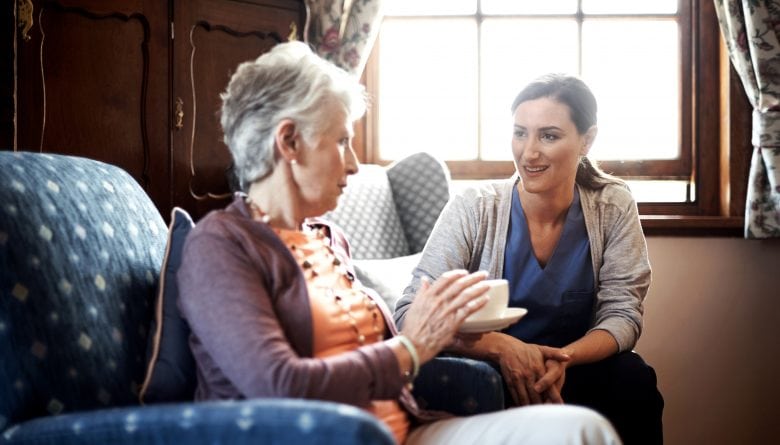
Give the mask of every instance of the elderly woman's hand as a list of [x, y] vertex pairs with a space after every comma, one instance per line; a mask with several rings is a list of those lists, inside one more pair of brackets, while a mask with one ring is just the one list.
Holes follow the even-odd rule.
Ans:
[[484, 295], [489, 287], [482, 282], [488, 275], [482, 271], [469, 274], [462, 270], [445, 272], [433, 285], [424, 281], [407, 313], [404, 323], [403, 334], [415, 344], [421, 364], [433, 358], [446, 346], [452, 343], [458, 329], [465, 319], [487, 303], [487, 299]]

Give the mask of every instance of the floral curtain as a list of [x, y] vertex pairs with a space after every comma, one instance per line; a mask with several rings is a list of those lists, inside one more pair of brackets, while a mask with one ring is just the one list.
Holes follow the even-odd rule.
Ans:
[[319, 55], [357, 76], [361, 74], [379, 29], [382, 18], [381, 8], [382, 0], [306, 0], [307, 14], [306, 28], [304, 32], [304, 38], [317, 51]]
[[745, 220], [745, 238], [763, 238], [780, 237], [780, 22], [780, 0], [714, 0], [720, 27], [728, 48], [732, 63], [739, 75], [754, 111], [752, 136], [753, 152], [748, 185]]

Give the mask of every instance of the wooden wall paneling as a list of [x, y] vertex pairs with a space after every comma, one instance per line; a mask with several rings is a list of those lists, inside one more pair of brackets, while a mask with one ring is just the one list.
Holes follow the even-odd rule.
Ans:
[[[714, 4], [710, 1], [699, 1], [695, 17], [698, 23], [694, 30], [701, 36], [709, 36], [709, 38], [698, 38], [695, 50], [697, 51], [695, 62], [696, 68], [695, 82], [699, 92], [694, 105], [695, 127], [695, 149], [699, 152], [695, 168], [696, 198], [699, 215], [717, 215], [721, 213], [720, 178], [720, 79], [718, 74], [720, 65], [719, 27], [714, 10]], [[719, 69], [713, 70], [713, 65]]]
[[287, 40], [292, 22], [301, 33], [304, 11], [301, 2], [282, 1], [248, 2], [205, 0], [175, 0], [173, 9], [175, 35], [173, 48], [174, 80], [171, 99], [174, 106], [179, 103], [183, 113], [181, 128], [172, 127], [173, 191], [172, 204], [185, 208], [197, 219], [212, 209], [222, 207], [229, 202], [231, 195], [228, 178], [231, 161], [229, 151], [222, 141], [222, 134], [218, 114], [221, 104], [219, 95], [225, 88], [233, 71], [240, 62], [254, 59], [279, 42]]
[[167, 51], [168, 9], [164, 2], [150, 0], [130, 2], [124, 1], [73, 1], [33, 1], [34, 21], [28, 42], [17, 38], [17, 119], [16, 136], [18, 149], [75, 155], [101, 160], [124, 168], [143, 186], [162, 211], [168, 208], [168, 182], [170, 167], [168, 156], [166, 107], [168, 83], [168, 60]]
[[728, 212], [729, 216], [744, 217], [749, 172], [753, 150], [751, 139], [752, 135], [752, 109], [740, 79], [734, 68], [730, 67], [728, 80], [729, 84], [729, 96], [728, 123], [729, 127], [728, 152], [728, 189], [730, 194]]
[[230, 191], [225, 176], [230, 164], [230, 156], [222, 142], [218, 119], [219, 97], [237, 63], [254, 58], [290, 36], [292, 23], [300, 39], [306, 14], [302, 0], [32, 0], [33, 21], [28, 40], [21, 39], [15, 20], [16, 2], [4, 3], [0, 21], [10, 24], [0, 36], [0, 47], [8, 63], [0, 65], [0, 148], [78, 155], [118, 165], [134, 176], [149, 194], [165, 218], [174, 204], [188, 209], [197, 218], [212, 208], [223, 206]]
[[[360, 163], [377, 163], [374, 156], [377, 152], [376, 129], [378, 126], [376, 112], [378, 105], [378, 98], [373, 95], [369, 95], [368, 100], [368, 104], [365, 115], [354, 124], [355, 135], [353, 139], [353, 148]], [[377, 36], [364, 69], [361, 75], [360, 81], [365, 87], [367, 91], [377, 91], [378, 70], [375, 60], [378, 56], [378, 49], [380, 36]]]
[[15, 79], [14, 75], [15, 69], [15, 37], [17, 28], [15, 14], [15, 1], [5, 3], [0, 9], [0, 135], [0, 150], [12, 150], [15, 146], [14, 118], [15, 114]]
[[747, 187], [747, 181], [753, 149], [751, 141], [752, 119], [752, 109], [742, 84], [741, 80], [730, 59], [726, 45], [721, 36], [719, 41], [720, 50], [719, 55], [720, 73], [720, 148], [719, 152], [720, 182], [720, 217], [739, 218], [744, 218]]

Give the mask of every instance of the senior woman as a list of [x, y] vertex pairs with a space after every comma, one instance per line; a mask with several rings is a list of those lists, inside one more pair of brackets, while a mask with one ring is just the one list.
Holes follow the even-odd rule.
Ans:
[[406, 315], [404, 331], [398, 333], [387, 307], [352, 276], [347, 244], [337, 229], [316, 218], [335, 207], [349, 176], [359, 169], [351, 144], [352, 124], [366, 109], [363, 88], [344, 72], [312, 53], [305, 44], [292, 42], [278, 45], [256, 60], [240, 64], [224, 93], [221, 122], [241, 189], [232, 204], [203, 218], [187, 238], [178, 277], [180, 289], [179, 305], [192, 330], [190, 342], [198, 369], [197, 400], [263, 397], [297, 397], [342, 402], [369, 410], [389, 427], [398, 443], [474, 443], [479, 437], [494, 443], [519, 443], [536, 439], [552, 443], [618, 443], [617, 435], [605, 419], [590, 409], [560, 406], [539, 406], [463, 418], [435, 420], [417, 408], [407, 389], [419, 367], [450, 343], [463, 320], [485, 303], [483, 272], [446, 271], [435, 282], [422, 284]]
[[[433, 280], [450, 269], [486, 270], [492, 278], [507, 278], [510, 288], [510, 305], [529, 309], [522, 321], [502, 331], [485, 334], [477, 343], [458, 349], [461, 354], [498, 362], [514, 400], [519, 405], [564, 401], [594, 408], [610, 419], [626, 444], [662, 442], [662, 398], [657, 389], [655, 373], [633, 350], [642, 328], [642, 303], [650, 283], [651, 269], [635, 202], [623, 181], [603, 173], [587, 157], [597, 134], [597, 102], [586, 83], [574, 76], [550, 74], [533, 81], [518, 94], [511, 108], [514, 118], [512, 146], [517, 176], [470, 190], [450, 201], [439, 218], [409, 285], [397, 305], [395, 319], [399, 326], [406, 327], [423, 280]], [[549, 354], [552, 346], [571, 357], [564, 362]]]

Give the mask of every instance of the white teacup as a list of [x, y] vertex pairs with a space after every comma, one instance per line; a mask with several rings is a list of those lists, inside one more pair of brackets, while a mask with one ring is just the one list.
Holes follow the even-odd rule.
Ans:
[[485, 295], [489, 298], [488, 302], [476, 312], [469, 316], [466, 320], [468, 322], [489, 320], [493, 320], [501, 317], [503, 313], [508, 307], [508, 281], [504, 279], [493, 279], [482, 281], [490, 287]]

